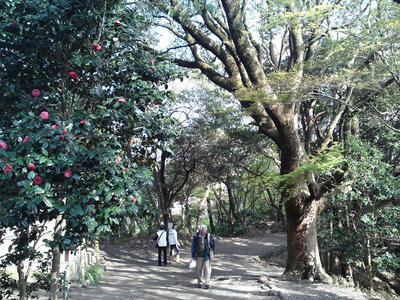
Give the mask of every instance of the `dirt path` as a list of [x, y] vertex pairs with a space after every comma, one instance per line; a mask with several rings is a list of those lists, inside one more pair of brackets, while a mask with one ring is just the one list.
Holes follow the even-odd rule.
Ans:
[[[284, 233], [266, 234], [267, 235], [245, 238], [217, 239], [216, 257], [213, 263], [212, 278], [212, 288], [208, 290], [196, 288], [195, 273], [187, 268], [190, 258], [190, 249], [183, 249], [181, 263], [158, 267], [157, 262], [156, 250], [152, 244], [140, 245], [135, 241], [122, 245], [107, 245], [103, 248], [107, 263], [106, 274], [97, 286], [85, 288], [75, 287], [71, 291], [69, 299], [81, 300], [104, 299], [132, 300], [151, 299], [163, 299], [167, 300], [178, 299], [186, 300], [219, 299], [349, 299], [368, 299], [365, 295], [354, 289], [331, 285], [304, 282], [300, 283], [280, 281], [279, 276], [284, 272], [281, 266], [262, 263], [256, 258], [281, 248], [286, 244], [286, 237]], [[265, 275], [267, 283], [261, 283], [258, 279]]]

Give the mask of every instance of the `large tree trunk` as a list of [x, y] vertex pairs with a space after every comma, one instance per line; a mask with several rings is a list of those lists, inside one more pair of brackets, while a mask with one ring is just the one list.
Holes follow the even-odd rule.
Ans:
[[[317, 201], [304, 191], [308, 191], [306, 183], [301, 179], [294, 179], [290, 184], [286, 183], [286, 186], [282, 193], [282, 198], [285, 202], [286, 213], [287, 217], [287, 249], [288, 253], [286, 270], [283, 275], [283, 279], [294, 280], [299, 280], [303, 279], [314, 280], [320, 280], [330, 282], [331, 278], [324, 270], [321, 263], [318, 246], [317, 233], [317, 221], [323, 205], [322, 199]], [[295, 117], [290, 122], [286, 123], [281, 133], [281, 141], [280, 145], [281, 153], [281, 176], [295, 171], [299, 167], [304, 157], [304, 153], [297, 129], [297, 121]]]
[[287, 216], [287, 247], [288, 253], [286, 270], [282, 278], [289, 280], [299, 280], [303, 279], [314, 280], [320, 280], [330, 282], [330, 278], [324, 270], [321, 263], [319, 253], [317, 237], [317, 223], [321, 202], [317, 201], [305, 202], [300, 195], [295, 195], [289, 200], [285, 204]]

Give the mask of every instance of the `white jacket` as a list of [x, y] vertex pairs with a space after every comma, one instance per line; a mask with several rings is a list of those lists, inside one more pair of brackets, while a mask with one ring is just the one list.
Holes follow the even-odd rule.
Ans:
[[157, 234], [158, 240], [158, 246], [161, 247], [166, 247], [167, 245], [167, 232], [164, 230], [158, 230]]
[[179, 242], [177, 236], [177, 231], [174, 229], [170, 229], [169, 231], [169, 235], [168, 237], [170, 246], [171, 245], [178, 245], [179, 247]]

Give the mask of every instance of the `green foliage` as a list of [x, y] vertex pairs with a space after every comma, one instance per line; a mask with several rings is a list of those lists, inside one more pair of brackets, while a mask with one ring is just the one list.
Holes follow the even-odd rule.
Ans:
[[399, 235], [400, 221], [398, 217], [400, 213], [398, 202], [400, 190], [399, 180], [392, 175], [392, 168], [387, 164], [383, 162], [383, 155], [374, 146], [355, 139], [350, 141], [345, 153], [349, 171], [349, 176], [345, 186], [331, 197], [330, 203], [323, 217], [323, 221], [320, 225], [321, 229], [319, 232], [321, 248], [327, 248], [335, 255], [341, 258], [343, 263], [349, 263], [359, 267], [364, 267], [368, 262], [366, 255], [369, 240], [374, 271], [385, 271], [395, 273], [399, 271], [400, 256], [395, 247], [395, 242]]
[[95, 285], [100, 281], [104, 274], [105, 273], [104, 266], [96, 264], [96, 265], [93, 266], [86, 271], [84, 276], [85, 276], [84, 280], [89, 280], [91, 285]]
[[15, 232], [15, 238], [6, 262], [11, 265], [24, 260], [33, 260], [41, 255], [34, 249], [34, 243], [57, 216], [61, 216], [66, 224], [62, 233], [54, 235], [47, 241], [48, 245], [73, 250], [85, 240], [90, 240], [106, 232], [111, 232], [130, 225], [130, 217], [139, 214], [139, 206], [143, 204], [140, 187], [150, 181], [150, 169], [156, 150], [171, 137], [170, 126], [174, 121], [170, 118], [165, 104], [170, 98], [169, 92], [161, 89], [174, 75], [175, 71], [165, 59], [148, 53], [138, 46], [140, 32], [145, 28], [140, 15], [135, 15], [135, 7], [127, 8], [125, 1], [85, 1], [69, 0], [54, 2], [53, 1], [23, 1], [1, 2], [0, 18], [1, 46], [0, 103], [0, 141], [8, 146], [0, 149], [0, 230], [5, 233], [6, 229]]
[[13, 291], [17, 288], [17, 281], [10, 276], [5, 270], [6, 269], [1, 269], [0, 272], [0, 300], [7, 299], [8, 299], [13, 295]]

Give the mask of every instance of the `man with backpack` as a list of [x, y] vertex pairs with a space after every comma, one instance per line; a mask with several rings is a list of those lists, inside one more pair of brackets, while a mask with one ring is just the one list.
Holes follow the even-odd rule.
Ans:
[[200, 225], [198, 233], [194, 236], [192, 243], [192, 256], [193, 260], [196, 260], [196, 271], [197, 275], [198, 287], [200, 288], [204, 285], [205, 289], [210, 289], [211, 265], [211, 261], [214, 255], [215, 245], [214, 237], [207, 232], [207, 225]]

